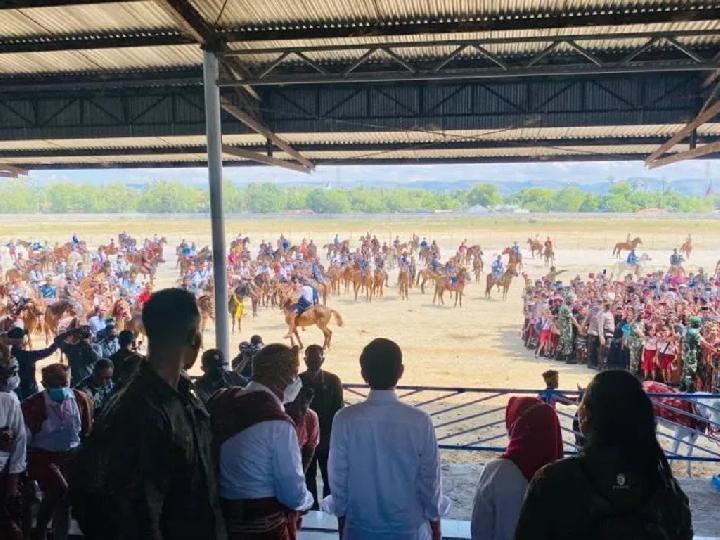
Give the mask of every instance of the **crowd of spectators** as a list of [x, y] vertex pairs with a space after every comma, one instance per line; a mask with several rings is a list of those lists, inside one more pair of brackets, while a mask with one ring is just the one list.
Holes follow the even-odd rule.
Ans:
[[569, 363], [580, 363], [595, 369], [624, 369], [644, 380], [655, 380], [688, 391], [720, 391], [720, 281], [700, 272], [686, 276], [673, 272], [651, 274], [639, 277], [631, 274], [619, 281], [610, 280], [606, 273], [590, 273], [586, 280], [578, 276], [566, 283], [556, 280], [556, 275], [532, 282], [526, 278], [524, 297], [524, 326], [522, 336], [526, 346], [535, 350], [536, 356], [544, 356]]
[[[8, 337], [0, 339], [0, 539], [44, 539], [51, 524], [54, 539], [66, 539], [71, 515], [89, 540], [295, 540], [305, 512], [316, 507], [337, 516], [341, 538], [348, 540], [440, 540], [442, 519], [450, 500], [443, 495], [438, 445], [430, 415], [399, 400], [395, 389], [405, 370], [401, 348], [389, 339], [374, 339], [360, 353], [358, 369], [371, 390], [364, 402], [344, 407], [342, 383], [324, 368], [324, 351], [318, 346], [307, 347], [304, 358], [306, 370], [300, 374], [300, 350], [280, 344], [264, 345], [258, 335], [242, 346], [230, 372], [221, 351], [210, 349], [202, 355], [203, 376], [194, 382], [187, 376], [202, 348], [201, 319], [194, 295], [178, 288], [156, 292], [145, 304], [142, 317], [149, 344], [147, 357], [137, 355], [122, 333], [113, 360], [49, 365], [42, 369], [42, 390], [20, 397], [20, 360], [6, 344]], [[502, 457], [488, 464], [479, 482], [472, 527], [474, 539], [654, 538], [692, 539], [688, 500], [677, 485], [656, 439], [653, 407], [636, 378], [621, 370], [598, 374], [585, 392], [577, 417], [585, 438], [580, 456], [564, 459], [559, 423], [554, 408], [537, 398], [511, 398], [505, 420], [510, 442]], [[66, 340], [89, 341], [82, 329], [59, 337], [56, 346], [67, 350]], [[317, 468], [324, 482], [321, 496], [317, 484]]]

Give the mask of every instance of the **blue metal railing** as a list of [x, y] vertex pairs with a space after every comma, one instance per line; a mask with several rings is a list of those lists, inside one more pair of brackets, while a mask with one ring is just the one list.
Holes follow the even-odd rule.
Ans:
[[[402, 385], [396, 388], [400, 400], [423, 410], [433, 419], [439, 448], [444, 450], [497, 453], [505, 451], [507, 440], [504, 411], [509, 397], [515, 395], [537, 396], [545, 390], [510, 388], [455, 387]], [[658, 437], [669, 459], [696, 462], [720, 463], [720, 441], [709, 432], [695, 430], [662, 417], [658, 424]], [[720, 400], [720, 394], [654, 394], [648, 394], [656, 407], [678, 416], [686, 416], [688, 420], [704, 422], [714, 430], [720, 429], [720, 424], [698, 413], [700, 408], [720, 417], [720, 408], [698, 403], [698, 399]], [[560, 421], [566, 455], [576, 454], [578, 450], [576, 438], [582, 435], [572, 427], [577, 406], [558, 403], [556, 407]], [[347, 404], [352, 404], [366, 398], [370, 388], [363, 384], [345, 384]], [[685, 411], [664, 402], [663, 398], [688, 399], [696, 404], [696, 412]], [[696, 438], [692, 441], [678, 438], [676, 430], [679, 426], [686, 433], [691, 432]], [[568, 398], [577, 400], [579, 394], [578, 390], [559, 391]], [[680, 440], [680, 445], [677, 453], [671, 451], [672, 446]]]

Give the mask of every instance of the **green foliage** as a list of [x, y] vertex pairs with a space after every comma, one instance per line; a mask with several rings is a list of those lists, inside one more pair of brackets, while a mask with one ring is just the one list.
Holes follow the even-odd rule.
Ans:
[[480, 206], [490, 207], [498, 205], [501, 201], [501, 197], [497, 190], [496, 186], [489, 184], [477, 184], [467, 193], [467, 202], [469, 206], [482, 205]]
[[[358, 187], [348, 188], [287, 187], [271, 183], [251, 184], [243, 187], [225, 179], [222, 186], [224, 211], [231, 213], [249, 212], [268, 213], [307, 209], [317, 213], [382, 213], [457, 210], [477, 205], [493, 207], [503, 204], [524, 208], [533, 212], [632, 212], [649, 208], [663, 208], [682, 213], [706, 213], [720, 205], [720, 198], [687, 196], [671, 189], [648, 191], [641, 182], [615, 182], [605, 195], [584, 192], [576, 185], [569, 185], [558, 190], [535, 187], [524, 189], [503, 197], [492, 184], [477, 184], [467, 191], [460, 190], [444, 192], [405, 188], [383, 189]], [[18, 180], [0, 181], [1, 212], [10, 213], [103, 213], [138, 212], [155, 213], [196, 213], [209, 211], [208, 188], [196, 188], [177, 181], [156, 181], [141, 189], [129, 187], [120, 182], [97, 185], [67, 183], [56, 183], [45, 186]]]

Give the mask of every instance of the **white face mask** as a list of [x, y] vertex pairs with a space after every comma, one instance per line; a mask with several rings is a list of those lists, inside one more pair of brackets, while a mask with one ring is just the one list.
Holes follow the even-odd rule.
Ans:
[[283, 403], [290, 403], [294, 401], [297, 397], [302, 387], [302, 381], [297, 375], [292, 382], [288, 385], [284, 391]]
[[14, 391], [18, 388], [20, 383], [20, 379], [18, 375], [15, 375], [8, 378], [5, 384], [5, 388], [10, 392]]

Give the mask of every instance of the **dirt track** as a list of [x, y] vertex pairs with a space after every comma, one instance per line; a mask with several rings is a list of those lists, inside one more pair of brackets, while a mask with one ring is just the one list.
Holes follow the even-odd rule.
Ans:
[[[469, 284], [466, 288], [463, 307], [432, 305], [432, 294], [422, 295], [417, 288], [411, 288], [409, 301], [400, 301], [393, 276], [385, 298], [371, 303], [355, 301], [349, 296], [331, 297], [329, 305], [341, 312], [346, 324], [341, 329], [333, 325], [333, 346], [327, 356], [327, 369], [337, 372], [345, 382], [360, 382], [357, 358], [363, 346], [374, 337], [383, 336], [396, 340], [404, 350], [406, 366], [405, 384], [531, 388], [542, 386], [540, 374], [551, 365], [561, 370], [561, 387], [572, 388], [589, 380], [591, 373], [585, 368], [536, 360], [521, 345], [518, 337], [521, 323], [520, 279], [514, 282], [506, 302], [496, 292], [490, 300], [484, 299], [484, 285]], [[389, 241], [397, 234], [406, 239], [413, 232], [439, 241], [445, 257], [466, 237], [470, 244], [482, 244], [487, 268], [493, 254], [516, 239], [523, 247], [527, 272], [533, 277], [542, 275], [546, 271], [540, 261], [530, 259], [525, 242], [529, 236], [550, 234], [557, 243], [557, 267], [567, 270], [566, 277], [612, 267], [614, 260], [610, 255], [612, 243], [624, 239], [627, 232], [643, 237], [644, 245], [638, 252], [652, 256], [651, 264], [664, 265], [673, 246], [679, 244], [688, 232], [693, 233], [697, 249], [689, 262], [692, 269], [698, 264], [712, 269], [718, 257], [713, 238], [720, 238], [720, 221], [617, 220], [559, 219], [540, 221], [529, 217], [485, 218], [453, 218], [444, 216], [372, 219], [287, 219], [229, 220], [226, 227], [228, 239], [239, 232], [250, 236], [255, 248], [260, 240], [276, 239], [282, 231], [296, 242], [312, 237], [319, 245], [330, 241], [336, 232], [355, 241], [368, 229], [382, 241]], [[174, 247], [183, 238], [196, 241], [199, 247], [210, 243], [209, 224], [207, 220], [105, 216], [99, 217], [47, 216], [30, 218], [0, 217], [3, 229], [2, 244], [13, 238], [67, 241], [74, 232], [94, 246], [124, 230], [141, 238], [156, 232], [169, 238], [167, 263], [161, 267], [158, 278], [159, 286], [171, 286], [177, 277], [174, 262]], [[232, 348], [255, 332], [262, 335], [266, 343], [281, 340], [286, 329], [280, 311], [262, 308], [257, 318], [244, 318], [242, 333], [232, 336]], [[314, 327], [301, 335], [305, 345], [322, 341], [321, 333]], [[209, 347], [213, 342], [212, 324], [204, 339]]]

